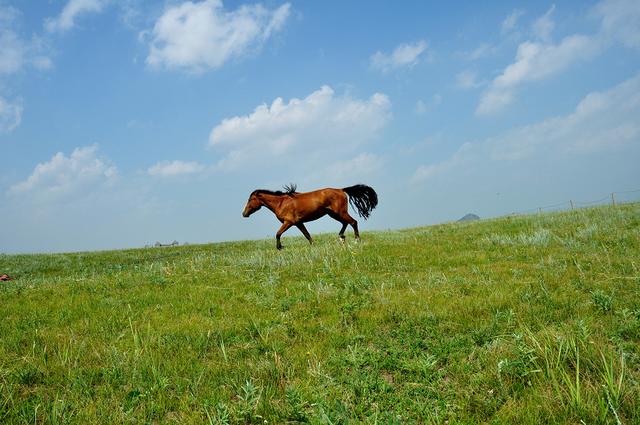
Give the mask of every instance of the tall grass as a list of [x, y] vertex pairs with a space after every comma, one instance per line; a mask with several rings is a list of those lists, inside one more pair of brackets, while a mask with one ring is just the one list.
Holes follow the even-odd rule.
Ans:
[[272, 240], [237, 242], [156, 249], [50, 255], [0, 255], [0, 270], [17, 278], [0, 286], [0, 423], [317, 423], [602, 423], [640, 424], [640, 204], [623, 205], [385, 232], [364, 232], [362, 243], [339, 244], [335, 235], [320, 235], [310, 247], [304, 238], [288, 237], [283, 251], [275, 251]]

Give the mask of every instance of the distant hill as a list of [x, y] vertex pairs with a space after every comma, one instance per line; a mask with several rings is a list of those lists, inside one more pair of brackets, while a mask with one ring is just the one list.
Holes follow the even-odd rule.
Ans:
[[480, 218], [479, 216], [475, 214], [470, 213], [468, 214], [458, 220], [458, 222], [462, 222], [479, 220]]

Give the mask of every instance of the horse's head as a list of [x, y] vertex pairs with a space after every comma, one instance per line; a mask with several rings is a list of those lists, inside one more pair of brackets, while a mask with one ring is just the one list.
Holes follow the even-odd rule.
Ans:
[[262, 204], [262, 203], [258, 197], [258, 194], [254, 191], [250, 196], [248, 201], [244, 209], [242, 214], [244, 218], [248, 217], [255, 212], [261, 208]]

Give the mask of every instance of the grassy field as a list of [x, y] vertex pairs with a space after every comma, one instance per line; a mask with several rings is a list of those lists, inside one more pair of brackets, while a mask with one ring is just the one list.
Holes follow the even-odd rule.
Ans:
[[363, 232], [363, 243], [340, 245], [336, 235], [320, 235], [311, 248], [303, 238], [284, 237], [285, 250], [277, 252], [272, 240], [105, 252], [50, 255], [0, 255], [0, 272], [18, 277], [12, 282], [0, 282], [0, 423], [452, 423], [625, 423], [640, 422], [640, 203], [619, 206], [382, 232]]

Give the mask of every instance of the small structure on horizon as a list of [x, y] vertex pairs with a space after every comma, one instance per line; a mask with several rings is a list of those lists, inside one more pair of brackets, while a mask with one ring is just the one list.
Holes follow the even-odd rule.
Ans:
[[474, 221], [479, 220], [480, 220], [480, 217], [478, 215], [471, 213], [469, 213], [467, 214], [458, 220], [458, 222]]
[[158, 241], [155, 242], [154, 247], [166, 247], [179, 246], [179, 242], [176, 240], [175, 240], [169, 244], [163, 244]]

